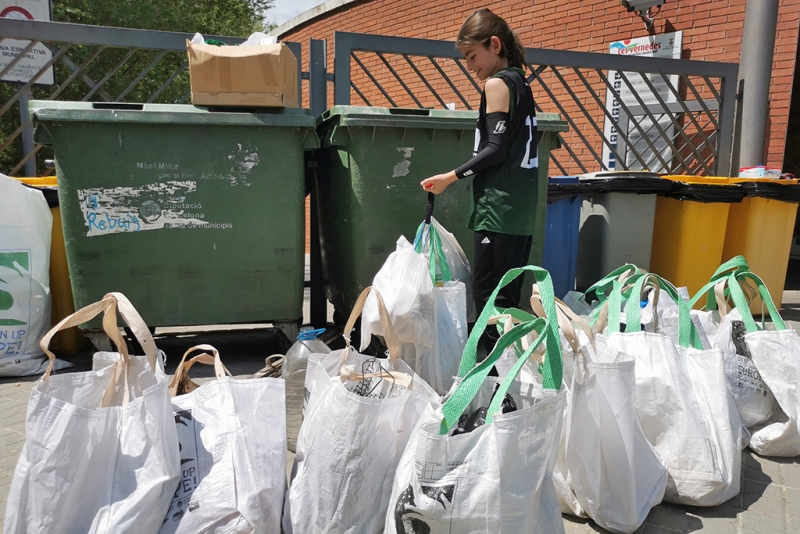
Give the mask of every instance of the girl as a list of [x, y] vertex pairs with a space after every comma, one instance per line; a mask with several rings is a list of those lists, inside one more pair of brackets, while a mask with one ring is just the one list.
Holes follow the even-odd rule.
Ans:
[[[474, 231], [473, 294], [476, 310], [480, 314], [494, 289], [509, 269], [527, 265], [532, 243], [538, 195], [537, 125], [533, 97], [523, 71], [526, 63], [524, 46], [505, 20], [485, 8], [470, 15], [463, 24], [458, 34], [456, 45], [465, 58], [468, 68], [484, 85], [475, 137], [475, 153], [471, 160], [455, 170], [428, 178], [420, 183], [426, 191], [441, 194], [451, 183], [472, 178], [472, 197], [468, 228]], [[521, 295], [522, 276], [499, 292], [496, 302], [498, 308], [518, 307]], [[497, 341], [494, 334], [488, 342]]]

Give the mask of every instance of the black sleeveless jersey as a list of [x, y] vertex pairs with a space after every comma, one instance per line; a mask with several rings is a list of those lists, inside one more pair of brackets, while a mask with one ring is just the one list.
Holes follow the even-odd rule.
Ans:
[[[510, 99], [508, 134], [508, 152], [503, 162], [483, 171], [477, 172], [473, 180], [473, 191], [468, 227], [474, 231], [480, 230], [515, 235], [534, 235], [536, 209], [538, 198], [538, 173], [537, 126], [534, 102], [530, 87], [521, 70], [509, 67], [492, 76], [502, 78], [509, 87]], [[488, 145], [488, 134], [486, 122], [486, 97], [482, 95], [475, 137], [475, 155]]]

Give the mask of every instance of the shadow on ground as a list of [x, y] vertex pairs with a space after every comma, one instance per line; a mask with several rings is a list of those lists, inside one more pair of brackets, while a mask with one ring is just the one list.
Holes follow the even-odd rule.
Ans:
[[[157, 347], [166, 353], [166, 374], [173, 374], [182, 357], [187, 350], [197, 345], [206, 344], [214, 346], [220, 353], [221, 360], [234, 376], [253, 374], [264, 367], [266, 358], [275, 354], [284, 354], [291, 345], [281, 331], [267, 325], [254, 327], [205, 330], [194, 328], [185, 332], [175, 332], [171, 329], [164, 333], [157, 329], [154, 336]], [[93, 354], [98, 350], [91, 345], [79, 353], [67, 356], [59, 354], [55, 355], [74, 366], [57, 372], [59, 373], [82, 372], [91, 370]], [[344, 347], [344, 341], [341, 335], [341, 328], [331, 327], [325, 332], [323, 340], [334, 350]], [[212, 366], [196, 365], [191, 368], [190, 376], [200, 378], [215, 376]], [[0, 379], [0, 384], [8, 382], [31, 382], [40, 379], [40, 374], [35, 376]], [[128, 350], [133, 354], [141, 354], [139, 347], [130, 337], [126, 336]], [[358, 340], [359, 332], [354, 332], [353, 340]]]

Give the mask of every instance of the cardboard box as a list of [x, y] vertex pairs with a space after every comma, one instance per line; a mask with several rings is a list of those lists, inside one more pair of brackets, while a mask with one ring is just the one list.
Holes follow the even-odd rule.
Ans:
[[203, 44], [193, 44], [187, 40], [187, 46], [192, 97], [192, 104], [204, 106], [289, 107], [298, 108], [298, 83], [296, 58], [285, 44], [262, 46], [219, 46]]

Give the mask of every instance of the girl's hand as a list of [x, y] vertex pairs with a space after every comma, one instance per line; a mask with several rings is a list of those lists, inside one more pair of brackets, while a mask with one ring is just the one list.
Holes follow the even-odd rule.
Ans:
[[433, 176], [422, 181], [421, 184], [423, 188], [426, 192], [431, 192], [438, 195], [445, 191], [449, 185], [458, 180], [454, 171], [450, 171], [450, 172]]

